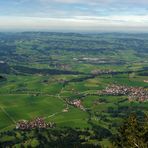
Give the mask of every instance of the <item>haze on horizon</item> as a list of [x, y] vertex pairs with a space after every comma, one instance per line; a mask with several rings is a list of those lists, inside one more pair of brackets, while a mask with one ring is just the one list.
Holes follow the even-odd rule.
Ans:
[[3, 1], [5, 0], [0, 0], [0, 31], [69, 31], [94, 32], [99, 31], [104, 32], [148, 32], [148, 0], [126, 0], [122, 1], [116, 0], [11, 0]]

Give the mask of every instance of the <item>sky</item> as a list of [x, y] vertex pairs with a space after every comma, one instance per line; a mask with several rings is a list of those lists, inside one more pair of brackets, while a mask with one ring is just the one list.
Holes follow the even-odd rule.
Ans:
[[148, 32], [148, 0], [0, 0], [0, 31], [54, 31], [73, 32], [77, 31], [84, 32]]

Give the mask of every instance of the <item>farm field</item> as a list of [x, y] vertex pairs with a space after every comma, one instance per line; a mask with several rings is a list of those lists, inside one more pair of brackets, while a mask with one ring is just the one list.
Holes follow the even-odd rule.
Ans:
[[[122, 123], [131, 113], [135, 113], [140, 119], [148, 114], [148, 34], [139, 34], [136, 36], [132, 34], [93, 34], [59, 33], [25, 32], [23, 33], [0, 33], [0, 132], [15, 131], [17, 123], [21, 120], [32, 120], [38, 117], [42, 117], [47, 122], [52, 122], [56, 124], [56, 129], [66, 129], [64, 128], [78, 129], [84, 132], [84, 130], [92, 134], [91, 132], [95, 133], [97, 128], [100, 133], [98, 145], [106, 146], [110, 145], [110, 137], [117, 132], [117, 129]], [[119, 92], [107, 93], [108, 88], [119, 87]], [[92, 140], [88, 138], [87, 143], [97, 143], [96, 139]], [[141, 96], [134, 96], [133, 93], [141, 94], [140, 90], [145, 95]], [[129, 92], [122, 93], [120, 89], [127, 89]], [[74, 104], [80, 101], [81, 104], [78, 106]]]

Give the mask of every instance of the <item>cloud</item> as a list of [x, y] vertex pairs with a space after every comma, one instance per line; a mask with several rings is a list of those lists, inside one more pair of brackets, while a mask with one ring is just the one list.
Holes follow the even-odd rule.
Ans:
[[[96, 16], [111, 15], [119, 14], [124, 15], [128, 14], [131, 15], [140, 15], [147, 14], [148, 12], [148, 0], [121, 0], [123, 1], [115, 0], [33, 0], [40, 2], [41, 5], [43, 5], [43, 8], [46, 13], [50, 13], [51, 7], [54, 9], [56, 9], [58, 11], [62, 11], [61, 15], [58, 15], [63, 17], [64, 15], [68, 17], [69, 16], [74, 16], [79, 14], [80, 15], [88, 15], [92, 16], [92, 15]], [[49, 10], [48, 8], [49, 6]]]
[[39, 30], [52, 31], [59, 31], [57, 30], [63, 31], [67, 30], [68, 31], [140, 31], [147, 31], [148, 33], [148, 15], [142, 16], [119, 16], [115, 15], [117, 16], [104, 17], [100, 17], [80, 16], [76, 16], [70, 19], [64, 18], [58, 19], [60, 18], [47, 18], [27, 17], [15, 17], [11, 18], [7, 17], [0, 17], [0, 28], [2, 28], [6, 30], [9, 29], [11, 29], [16, 30], [14, 29], [21, 30], [36, 30], [41, 31]]
[[18, 28], [23, 29], [35, 29], [39, 30], [43, 29], [48, 30], [89, 30], [128, 30], [127, 27], [131, 30], [147, 30], [148, 26], [148, 0], [125, 0], [121, 1], [117, 0], [32, 0], [30, 3], [30, 0], [16, 0], [10, 1], [0, 1], [0, 28], [9, 29], [7, 28], [16, 29]]
[[140, 15], [147, 14], [148, 12], [148, 0], [121, 0], [123, 1], [115, 0], [32, 0], [30, 3], [30, 0], [14, 0], [12, 1], [0, 1], [0, 15], [19, 16], [30, 16], [35, 17], [33, 16], [44, 17], [70, 17], [80, 15], [100, 16], [111, 15], [117, 15], [115, 14], [122, 15]]
[[46, 3], [44, 2], [49, 3], [53, 2], [62, 3], [68, 3], [73, 4], [71, 3], [75, 4], [73, 3], [82, 4], [91, 4], [89, 5], [96, 4], [148, 4], [148, 1], [146, 0], [125, 0], [121, 1], [117, 0], [40, 0], [38, 1], [42, 2]]

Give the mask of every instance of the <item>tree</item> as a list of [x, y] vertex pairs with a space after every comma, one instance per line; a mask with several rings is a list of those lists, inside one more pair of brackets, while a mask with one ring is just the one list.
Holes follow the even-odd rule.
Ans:
[[125, 121], [121, 127], [119, 128], [118, 133], [113, 139], [112, 139], [115, 146], [115, 147], [126, 148], [124, 147], [129, 148], [147, 148], [148, 146], [148, 119], [146, 116], [145, 119], [142, 121], [140, 121], [138, 120], [136, 115], [135, 114], [131, 114], [127, 120], [125, 120]]

